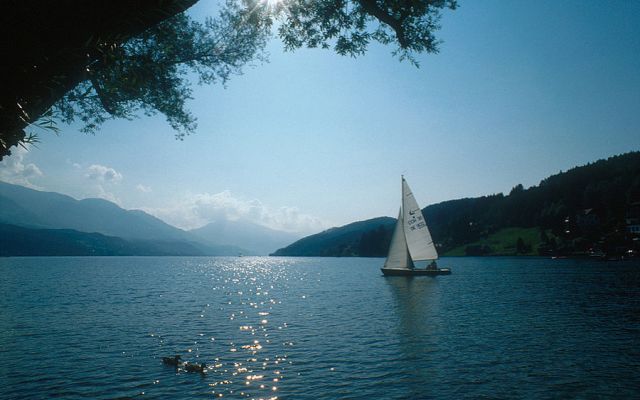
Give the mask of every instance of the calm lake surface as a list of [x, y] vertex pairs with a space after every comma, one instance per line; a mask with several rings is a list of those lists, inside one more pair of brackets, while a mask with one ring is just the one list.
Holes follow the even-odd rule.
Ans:
[[[295, 399], [564, 398], [638, 398], [640, 394], [640, 264], [523, 258], [444, 258], [439, 265], [452, 267], [453, 275], [437, 277], [383, 277], [379, 270], [384, 259], [243, 257], [235, 258], [112, 257], [108, 258], [0, 258], [0, 399], [80, 398], [101, 399], [148, 398], [166, 399], [261, 398]], [[208, 363], [208, 374], [188, 373], [162, 364], [161, 357], [180, 353], [186, 361]]]

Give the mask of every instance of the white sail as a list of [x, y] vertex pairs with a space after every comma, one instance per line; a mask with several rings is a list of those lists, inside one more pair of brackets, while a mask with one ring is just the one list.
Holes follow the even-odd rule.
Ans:
[[434, 260], [438, 258], [437, 252], [423, 215], [406, 181], [403, 176], [402, 181], [402, 200], [403, 222], [404, 233], [406, 244], [412, 259], [415, 261]]
[[403, 269], [412, 269], [414, 266], [409, 254], [407, 247], [407, 243], [405, 239], [403, 217], [402, 208], [399, 213], [397, 222], [393, 233], [387, 258], [384, 265], [384, 268]]

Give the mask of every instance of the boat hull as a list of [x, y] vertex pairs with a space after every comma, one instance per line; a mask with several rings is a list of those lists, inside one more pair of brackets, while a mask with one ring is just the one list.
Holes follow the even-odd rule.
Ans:
[[451, 270], [447, 268], [437, 269], [403, 269], [395, 268], [397, 269], [389, 268], [381, 268], [383, 275], [388, 276], [428, 276], [447, 275], [451, 274]]

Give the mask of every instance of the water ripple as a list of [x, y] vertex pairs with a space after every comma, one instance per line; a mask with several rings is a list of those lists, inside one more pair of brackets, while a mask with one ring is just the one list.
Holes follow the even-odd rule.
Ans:
[[[454, 398], [632, 398], [640, 393], [636, 377], [640, 374], [640, 266], [567, 260], [466, 258], [448, 260], [456, 274], [439, 278], [385, 278], [379, 275], [380, 259], [240, 258], [116, 258], [24, 258], [0, 260], [0, 354], [6, 367], [0, 369], [0, 399], [63, 398], [67, 399], [202, 398], [296, 399], [339, 398], [357, 399]], [[161, 358], [178, 353], [189, 363], [207, 363], [206, 373], [200, 374], [161, 364]]]

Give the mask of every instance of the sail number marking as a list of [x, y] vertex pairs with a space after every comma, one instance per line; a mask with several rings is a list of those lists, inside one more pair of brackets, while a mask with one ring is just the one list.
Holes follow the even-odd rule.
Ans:
[[409, 220], [407, 222], [408, 225], [412, 225], [418, 222], [419, 221], [423, 221], [423, 220], [422, 216], [418, 215], [419, 216], [414, 216]]

